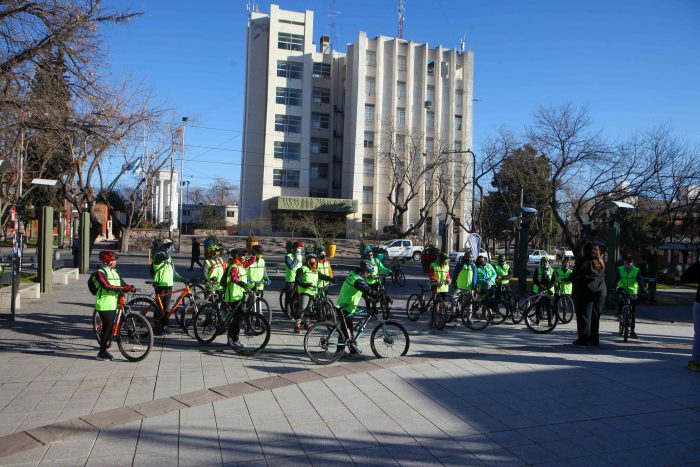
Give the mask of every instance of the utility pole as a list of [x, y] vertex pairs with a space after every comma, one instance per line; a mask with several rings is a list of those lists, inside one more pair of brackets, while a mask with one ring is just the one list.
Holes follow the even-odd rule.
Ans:
[[189, 117], [184, 116], [186, 117], [182, 117], [181, 143], [180, 162], [180, 169], [178, 193], [179, 198], [178, 223], [178, 251], [182, 252], [181, 236], [182, 228], [182, 187], [184, 184], [184, 167], [185, 145], [185, 127]]

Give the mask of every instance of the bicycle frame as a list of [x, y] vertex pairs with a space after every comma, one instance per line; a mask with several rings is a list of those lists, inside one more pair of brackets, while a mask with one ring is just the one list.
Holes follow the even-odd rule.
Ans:
[[[165, 314], [167, 318], [170, 318], [175, 312], [179, 306], [184, 300], [184, 298], [192, 294], [188, 284], [186, 284], [183, 288], [160, 294], [158, 293], [155, 294], [155, 301], [158, 306]], [[180, 294], [174, 305], [168, 311], [164, 310], [163, 302], [161, 297], [169, 295], [173, 295], [177, 293], [181, 293]]]

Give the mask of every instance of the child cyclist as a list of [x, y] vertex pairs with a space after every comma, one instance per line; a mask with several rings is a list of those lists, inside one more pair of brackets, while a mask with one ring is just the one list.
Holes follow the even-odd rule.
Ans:
[[[444, 299], [449, 290], [449, 285], [451, 280], [451, 276], [449, 271], [448, 256], [445, 252], [439, 252], [436, 261], [430, 264], [429, 279], [431, 286], [431, 291], [433, 295], [440, 295]], [[428, 326], [432, 327], [434, 323], [434, 307]]]
[[132, 285], [127, 285], [117, 272], [116, 267], [118, 258], [116, 253], [110, 250], [106, 250], [99, 253], [98, 259], [102, 264], [95, 273], [94, 280], [96, 281], [97, 289], [95, 307], [100, 317], [102, 325], [100, 335], [100, 347], [97, 359], [102, 361], [107, 360], [111, 361], [115, 358], [106, 350], [109, 346], [112, 335], [114, 323], [118, 306], [118, 298], [120, 294], [136, 290]]
[[222, 262], [218, 253], [220, 249], [219, 245], [212, 243], [207, 246], [206, 257], [203, 269], [203, 275], [205, 280], [210, 283], [214, 291], [218, 291], [222, 289], [221, 285], [220, 285], [225, 269], [224, 263]]
[[255, 245], [251, 248], [253, 255], [251, 259], [253, 262], [247, 266], [247, 269], [250, 288], [260, 291], [264, 291], [265, 285], [269, 285], [271, 282], [267, 273], [265, 260], [263, 256], [264, 251], [261, 245]]

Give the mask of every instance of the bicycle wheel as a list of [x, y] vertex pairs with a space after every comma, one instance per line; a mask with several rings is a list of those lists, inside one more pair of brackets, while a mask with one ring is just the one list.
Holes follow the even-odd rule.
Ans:
[[484, 304], [474, 301], [469, 301], [464, 303], [464, 307], [462, 313], [462, 318], [463, 322], [469, 329], [476, 330], [482, 330], [486, 328], [492, 320], [493, 316], [492, 310]]
[[92, 324], [95, 337], [99, 345], [101, 342], [101, 338], [102, 322], [98, 310], [93, 310]]
[[137, 313], [145, 317], [149, 322], [153, 324], [155, 320], [156, 313], [160, 313], [159, 307], [154, 300], [146, 297], [137, 297], [128, 302], [126, 305], [132, 313]]
[[404, 271], [400, 271], [395, 277], [396, 277], [396, 282], [400, 287], [404, 287], [406, 284], [406, 278], [404, 273], [402, 272]]
[[447, 320], [448, 309], [444, 301], [436, 297], [434, 304], [433, 323], [436, 329], [441, 330], [445, 327]]
[[242, 319], [238, 343], [241, 345], [233, 345], [229, 338], [229, 344], [236, 354], [246, 356], [251, 356], [255, 355], [264, 349], [269, 342], [271, 333], [270, 326], [267, 320], [263, 315], [253, 311], [248, 311], [246, 316]]
[[120, 351], [126, 359], [133, 362], [137, 362], [146, 358], [150, 352], [153, 345], [154, 336], [152, 328], [148, 320], [140, 314], [126, 311], [119, 327], [117, 338], [117, 344]]
[[372, 332], [370, 339], [370, 343], [372, 351], [377, 358], [388, 358], [406, 355], [409, 349], [410, 343], [409, 335], [403, 326], [396, 322], [392, 321], [386, 321], [376, 326]]
[[518, 324], [522, 321], [524, 317], [522, 311], [517, 302], [514, 298], [513, 300], [514, 303], [511, 304], [510, 313], [511, 320], [513, 324]]
[[506, 319], [508, 315], [508, 308], [507, 303], [502, 299], [497, 300], [490, 300], [488, 306], [492, 311], [492, 315], [491, 324], [497, 325], [503, 323]]
[[569, 295], [560, 295], [558, 301], [558, 305], [557, 309], [559, 316], [559, 318], [563, 324], [567, 324], [571, 322], [575, 314], [573, 300]]
[[194, 318], [193, 327], [195, 339], [202, 345], [206, 345], [212, 342], [218, 335], [218, 328], [221, 324], [223, 319], [220, 311], [214, 304], [208, 304], [199, 308]]
[[307, 356], [314, 362], [318, 364], [325, 365], [335, 362], [343, 355], [345, 347], [345, 338], [341, 329], [333, 322], [328, 321], [315, 323], [306, 333], [304, 339], [304, 349]]
[[255, 311], [259, 313], [266, 318], [269, 324], [271, 324], [272, 318], [272, 314], [271, 309], [268, 302], [264, 298], [260, 297], [256, 297], [255, 306]]
[[547, 306], [543, 303], [539, 310], [538, 309], [537, 305], [531, 303], [530, 309], [523, 313], [526, 325], [533, 332], [540, 334], [551, 332], [556, 326], [558, 322], [557, 314], [553, 310], [551, 305]]
[[408, 299], [406, 306], [406, 310], [407, 316], [410, 321], [415, 322], [419, 319], [422, 312], [422, 308], [423, 306], [421, 296], [418, 294], [411, 294]]
[[191, 288], [193, 297], [197, 300], [204, 299], [206, 298], [207, 291], [206, 288], [203, 284], [199, 283], [194, 283], [189, 287]]
[[190, 297], [185, 297], [181, 305], [177, 309], [176, 313], [178, 316], [178, 322], [185, 334], [189, 335], [192, 331], [192, 324], [198, 308], [197, 301]]

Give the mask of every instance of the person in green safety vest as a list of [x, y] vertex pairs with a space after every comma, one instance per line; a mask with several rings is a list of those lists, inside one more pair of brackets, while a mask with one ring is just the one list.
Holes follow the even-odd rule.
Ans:
[[555, 283], [559, 288], [559, 292], [563, 295], [571, 295], [573, 288], [571, 278], [572, 271], [569, 258], [564, 258], [560, 267], [556, 268], [555, 273]]
[[541, 315], [541, 311], [543, 307], [547, 308], [551, 317], [551, 297], [554, 293], [554, 283], [555, 279], [554, 275], [554, 271], [550, 264], [550, 259], [545, 256], [540, 259], [540, 265], [533, 271], [533, 293], [536, 294], [543, 290], [546, 292], [540, 301], [536, 304], [536, 311], [540, 317]]
[[464, 255], [459, 259], [452, 273], [452, 286], [464, 292], [476, 290], [477, 278], [476, 264], [473, 259], [473, 253], [471, 248], [467, 246], [464, 251]]
[[[296, 312], [294, 316], [296, 320], [293, 332], [299, 334], [301, 331], [301, 326], [304, 319], [308, 314], [309, 308], [318, 291], [318, 286], [319, 280], [333, 282], [333, 279], [329, 276], [322, 274], [318, 271], [318, 259], [315, 253], [308, 253], [306, 256], [306, 263], [296, 271], [295, 283], [299, 296]], [[306, 329], [310, 329], [313, 325], [306, 320]]]
[[[634, 265], [634, 261], [632, 255], [626, 255], [624, 259], [623, 265], [618, 268], [616, 272], [616, 287], [625, 291], [630, 296], [630, 312], [631, 316], [630, 331], [630, 337], [636, 339], [638, 337], [635, 331], [636, 318], [635, 317], [636, 306], [639, 295], [645, 295], [646, 291], [643, 279], [639, 268]], [[621, 316], [623, 303], [619, 302], [617, 316]]]
[[213, 290], [218, 291], [222, 290], [221, 281], [224, 274], [225, 268], [224, 264], [221, 260], [221, 258], [218, 254], [220, 249], [219, 245], [211, 243], [207, 247], [206, 256], [203, 268], [203, 276], [205, 280], [211, 283]]
[[362, 252], [364, 260], [374, 267], [367, 277], [367, 281], [366, 282], [371, 288], [376, 289], [379, 287], [380, 275], [389, 275], [393, 273], [391, 269], [385, 266], [380, 259], [374, 257], [372, 249], [369, 245], [365, 245]]
[[[318, 269], [319, 273], [333, 278], [333, 273], [330, 262], [327, 258], [326, 252], [324, 247], [321, 246], [316, 249], [316, 254], [318, 258]], [[331, 283], [328, 281], [320, 280], [318, 285], [320, 289], [327, 287]]]
[[304, 247], [301, 242], [291, 242], [287, 244], [288, 248], [285, 258], [285, 266], [284, 270], [285, 278], [285, 283], [284, 290], [286, 294], [285, 302], [288, 309], [282, 311], [286, 314], [291, 313], [292, 302], [292, 298], [295, 287], [296, 272], [302, 265], [303, 261], [303, 257], [302, 255]]
[[495, 282], [496, 286], [496, 296], [500, 297], [501, 290], [503, 287], [507, 288], [509, 284], [510, 278], [510, 266], [506, 261], [504, 255], [497, 255], [497, 263], [493, 265], [493, 267], [496, 273], [496, 278]]
[[486, 254], [480, 253], [477, 257], [476, 263], [477, 281], [477, 285], [481, 292], [485, 292], [490, 291], [494, 284], [496, 283], [497, 275], [496, 271], [492, 265], [486, 261]]
[[[249, 290], [247, 268], [244, 262], [245, 249], [234, 249], [230, 251], [231, 261], [224, 275], [225, 279], [225, 284], [224, 300], [233, 311], [245, 297], [246, 292]], [[239, 338], [241, 323], [244, 313], [237, 313], [238, 319], [233, 319], [230, 324], [227, 334], [229, 345], [235, 349], [242, 349], [243, 345], [239, 342]]]
[[116, 253], [110, 250], [106, 250], [99, 253], [98, 259], [102, 264], [97, 270], [93, 280], [96, 281], [97, 288], [95, 308], [99, 315], [102, 325], [100, 333], [100, 346], [97, 358], [99, 360], [107, 360], [112, 361], [114, 358], [107, 350], [111, 344], [112, 334], [118, 306], [118, 298], [120, 294], [128, 292], [135, 291], [134, 287], [125, 283], [116, 270], [117, 260], [118, 258]]
[[265, 260], [263, 256], [264, 251], [261, 245], [254, 245], [251, 250], [254, 255], [250, 258], [254, 260], [247, 268], [248, 270], [248, 277], [251, 289], [255, 288], [257, 291], [264, 291], [265, 285], [269, 285], [271, 282], [267, 274]]
[[[372, 264], [365, 260], [361, 260], [359, 266], [350, 273], [343, 283], [336, 303], [343, 313], [343, 318], [341, 324], [344, 328], [343, 331], [346, 336], [354, 337], [353, 315], [357, 310], [360, 300], [363, 296], [368, 297], [364, 299], [378, 300], [383, 297], [383, 293], [375, 291], [365, 281], [374, 268]], [[347, 357], [353, 359], [365, 358], [360, 349], [354, 345], [350, 345]], [[344, 350], [339, 347], [337, 351], [341, 352]]]
[[155, 318], [154, 335], [170, 334], [169, 319], [167, 312], [169, 309], [172, 289], [175, 281], [181, 282], [185, 282], [185, 279], [179, 275], [176, 271], [172, 261], [172, 255], [175, 250], [175, 245], [171, 239], [164, 239], [156, 250], [153, 258], [153, 262], [151, 266], [151, 274], [156, 294], [161, 296], [163, 310], [159, 310], [159, 316]]
[[[451, 276], [449, 271], [448, 256], [445, 252], [439, 252], [435, 261], [430, 265], [429, 274], [429, 281], [431, 285], [431, 291], [434, 296], [438, 294], [444, 299], [449, 290], [449, 285], [451, 280]], [[429, 327], [433, 327], [435, 318], [434, 313], [434, 306], [431, 313], [431, 318], [428, 324]]]

